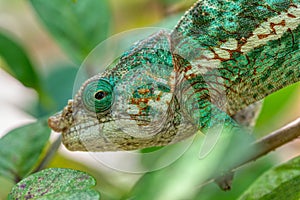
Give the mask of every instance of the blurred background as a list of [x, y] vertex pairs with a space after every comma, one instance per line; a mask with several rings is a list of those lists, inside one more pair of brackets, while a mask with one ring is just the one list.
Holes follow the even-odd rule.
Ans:
[[[60, 20], [60, 17], [70, 17], [62, 4], [61, 10], [53, 8], [53, 15], [47, 12], [41, 13], [37, 12], [38, 8], [42, 12], [42, 7], [37, 2], [34, 7], [30, 1], [10, 0], [0, 0], [0, 32], [22, 47], [29, 58], [34, 71], [34, 76], [29, 70], [20, 75], [10, 68], [7, 60], [1, 59], [1, 55], [10, 49], [2, 45], [0, 51], [0, 137], [4, 135], [10, 130], [24, 124], [34, 121], [38, 118], [50, 115], [60, 110], [72, 96], [73, 83], [78, 69], [85, 56], [98, 43], [117, 33], [136, 28], [147, 27], [159, 27], [172, 28], [184, 13], [195, 1], [189, 0], [129, 0], [125, 1], [113, 0], [102, 1], [102, 10], [89, 10], [84, 12], [78, 11], [81, 15], [81, 19], [70, 18], [70, 20], [77, 20], [86, 25], [91, 41], [87, 42], [80, 35], [82, 26], [76, 26]], [[132, 174], [117, 171], [101, 165], [87, 153], [69, 152], [62, 145], [57, 154], [51, 162], [48, 167], [65, 167], [90, 172], [98, 181], [97, 189], [102, 193], [102, 199], [125, 199], [133, 194], [138, 197], [144, 193], [143, 199], [214, 199], [217, 195], [219, 199], [235, 199], [263, 172], [275, 164], [286, 161], [300, 153], [300, 141], [295, 141], [258, 160], [256, 163], [247, 166], [240, 170], [236, 176], [232, 191], [224, 193], [213, 183], [206, 186], [202, 190], [197, 182], [197, 177], [191, 175], [189, 180], [175, 176], [188, 172], [185, 170], [198, 170], [189, 168], [190, 163], [186, 160], [178, 166], [175, 165], [160, 171], [146, 174]], [[256, 137], [260, 137], [273, 131], [300, 116], [300, 101], [299, 84], [295, 84], [270, 96], [264, 101], [264, 105], [255, 128]], [[0, 177], [0, 199], [5, 199], [13, 183]], [[22, 75], [36, 77], [38, 84], [22, 79]], [[57, 21], [52, 20], [52, 27], [58, 27], [56, 31], [44, 23], [48, 19], [57, 17]], [[55, 139], [58, 134], [52, 132], [51, 139]], [[60, 26], [66, 27], [66, 33]], [[52, 7], [58, 1], [53, 1]], [[97, 30], [92, 30], [96, 26]], [[187, 187], [182, 187], [183, 183]]]

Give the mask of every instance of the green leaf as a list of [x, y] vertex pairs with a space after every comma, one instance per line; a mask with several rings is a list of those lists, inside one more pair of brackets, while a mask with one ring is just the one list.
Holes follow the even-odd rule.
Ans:
[[15, 129], [11, 131], [2, 138], [0, 140], [0, 176], [1, 176], [17, 181], [21, 179], [29, 173], [37, 162], [40, 156], [42, 151], [48, 140], [50, 135], [50, 130], [47, 125], [46, 121], [39, 121], [34, 123], [23, 126]]
[[300, 192], [299, 188], [300, 182], [300, 156], [286, 163], [272, 169], [268, 171], [259, 178], [254, 183], [244, 194], [240, 199], [241, 200], [280, 200], [284, 199], [295, 200], [300, 200]]
[[77, 63], [81, 63], [83, 60], [94, 47], [108, 36], [109, 23], [111, 18], [109, 9], [108, 0], [103, 0], [99, 1], [95, 0], [79, 0], [75, 2], [71, 0], [53, 0], [49, 1], [41, 0], [30, 0], [33, 7], [44, 24], [57, 41], [70, 57]]
[[7, 66], [0, 66], [10, 74], [17, 79], [24, 85], [35, 89], [39, 92], [40, 90], [40, 84], [38, 74], [37, 74], [31, 61], [23, 47], [16, 40], [9, 36], [5, 35], [5, 34], [0, 32], [0, 57], [6, 62]]
[[293, 107], [293, 98], [297, 97], [300, 86], [300, 83], [296, 83], [284, 88], [279, 91], [272, 94], [266, 97], [264, 100], [262, 109], [256, 124], [254, 133], [260, 137], [261, 137], [266, 134], [279, 128], [283, 125], [277, 122], [282, 120], [286, 117], [282, 115], [290, 115], [289, 110], [294, 108]]
[[70, 169], [56, 168], [49, 168], [34, 174], [26, 178], [13, 187], [11, 192], [8, 197], [8, 199], [41, 199], [45, 200], [49, 199], [75, 200], [88, 199], [92, 200], [100, 199], [100, 195], [97, 191], [90, 189], [92, 187], [96, 185], [95, 179], [88, 174], [84, 172], [79, 171]]

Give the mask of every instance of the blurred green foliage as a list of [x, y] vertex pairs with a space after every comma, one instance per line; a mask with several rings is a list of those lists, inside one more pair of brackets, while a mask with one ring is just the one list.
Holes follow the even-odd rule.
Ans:
[[0, 31], [0, 55], [4, 60], [6, 62], [7, 66], [3, 66], [7, 72], [21, 82], [24, 86], [34, 88], [37, 92], [41, 92], [40, 83], [40, 78], [37, 73], [35, 68], [26, 51], [18, 41], [2, 31], [1, 33]]
[[108, 37], [109, 27], [111, 15], [107, 0], [96, 1], [92, 0], [79, 1], [63, 0], [65, 1], [57, 0], [46, 1], [40, 0], [30, 0], [31, 4], [38, 15], [40, 19], [58, 43], [75, 63], [80, 64], [95, 46]]
[[36, 164], [44, 148], [48, 141], [50, 135], [50, 131], [45, 120], [40, 120], [40, 121], [17, 128], [11, 131], [2, 138], [0, 140], [0, 176], [2, 176], [17, 182], [23, 178], [31, 172]]
[[300, 182], [300, 157], [298, 157], [293, 159], [288, 162], [274, 168], [270, 170], [265, 173], [255, 181], [253, 185], [243, 194], [239, 200], [258, 200], [256, 199], [265, 200], [280, 200], [284, 199], [295, 200], [300, 200], [300, 192], [299, 188]]
[[[27, 87], [32, 88], [40, 95], [36, 105], [28, 109], [29, 113], [41, 119], [61, 109], [72, 96], [73, 85], [78, 67], [87, 55], [95, 46], [113, 33], [125, 30], [129, 28], [143, 26], [157, 26], [172, 28], [183, 14], [180, 6], [189, 7], [194, 1], [147, 0], [143, 1], [133, 0], [124, 1], [114, 0], [103, 0], [99, 1], [87, 0], [53, 0], [49, 1], [31, 0], [26, 3], [31, 6], [41, 24], [55, 40], [62, 49], [68, 56], [67, 60], [57, 60], [55, 66], [48, 66], [47, 75], [42, 74], [39, 67], [32, 59], [32, 55], [19, 40], [15, 39], [14, 34], [6, 31], [0, 31], [0, 57], [6, 62], [1, 67]], [[155, 199], [196, 199], [222, 199], [227, 200], [236, 199], [243, 194], [250, 185], [255, 182], [245, 195], [251, 195], [255, 192], [257, 187], [263, 188], [266, 181], [266, 175], [256, 181], [261, 174], [275, 165], [274, 155], [269, 155], [237, 172], [233, 184], [233, 190], [226, 192], [221, 191], [214, 182], [200, 188], [202, 182], [225, 167], [228, 160], [245, 155], [239, 151], [230, 150], [230, 146], [236, 146], [232, 142], [218, 148], [211, 158], [204, 160], [198, 158], [200, 147], [204, 138], [198, 135], [189, 150], [179, 159], [171, 165], [160, 170], [143, 174], [132, 189], [125, 185], [120, 185], [111, 176], [86, 164], [73, 161], [58, 154], [54, 157], [48, 167], [68, 167], [91, 173], [98, 180], [97, 188], [101, 193], [101, 199], [136, 199], [140, 200]], [[8, 186], [0, 189], [0, 193], [4, 191], [0, 198], [4, 198], [12, 185], [6, 183], [12, 180], [16, 182], [25, 177], [38, 165], [42, 150], [47, 151], [47, 143], [49, 136], [49, 130], [44, 122], [37, 122], [11, 131], [0, 140], [0, 185]], [[299, 84], [295, 84], [266, 98], [263, 108], [255, 129], [255, 136], [260, 137], [281, 126], [279, 119], [289, 111], [290, 103], [299, 89]], [[156, 164], [173, 153], [172, 148], [151, 161], [142, 155], [141, 161], [143, 165]], [[279, 174], [277, 169], [270, 171], [275, 180]], [[146, 156], [146, 152], [160, 150], [155, 148], [142, 151]], [[119, 175], [130, 179], [130, 174], [119, 173]], [[291, 187], [295, 182], [290, 181], [285, 185]], [[279, 171], [285, 176], [289, 171]], [[175, 14], [169, 15], [170, 10], [175, 10]], [[22, 180], [27, 183], [30, 178]], [[30, 176], [35, 178], [41, 174]], [[13, 188], [17, 191], [18, 185]], [[239, 143], [242, 148], [244, 143]], [[300, 166], [297, 161], [295, 165]]]
[[259, 117], [256, 123], [255, 132], [258, 136], [262, 136], [267, 134], [271, 132], [272, 131], [276, 130], [282, 126], [282, 123], [279, 122], [283, 120], [287, 117], [284, 115], [288, 115], [291, 114], [287, 111], [295, 109], [292, 107], [295, 106], [292, 102], [297, 98], [299, 93], [300, 86], [299, 82], [289, 86], [283, 89], [278, 92], [272, 94], [263, 100], [263, 107]]

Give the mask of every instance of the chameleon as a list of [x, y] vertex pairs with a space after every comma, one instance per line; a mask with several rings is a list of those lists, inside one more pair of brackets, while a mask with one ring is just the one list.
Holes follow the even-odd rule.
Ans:
[[209, 130], [213, 127], [221, 125], [231, 132], [237, 134], [247, 129], [233, 117], [269, 95], [283, 88], [300, 80], [300, 0], [199, 0], [185, 13], [171, 32], [160, 31], [138, 41], [107, 67], [105, 71], [90, 78], [82, 85], [73, 100], [69, 100], [64, 109], [48, 119], [48, 124], [54, 131], [62, 133], [62, 142], [70, 151], [92, 151], [96, 152], [134, 150], [157, 146], [164, 146], [178, 142], [190, 137], [200, 130], [205, 134], [210, 134]]

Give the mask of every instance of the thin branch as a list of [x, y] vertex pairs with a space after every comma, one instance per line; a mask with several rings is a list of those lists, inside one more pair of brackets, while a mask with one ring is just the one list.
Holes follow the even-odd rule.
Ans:
[[300, 118], [297, 118], [296, 120], [279, 129], [264, 137], [260, 139], [251, 146], [251, 148], [256, 149], [256, 152], [247, 159], [243, 161], [240, 162], [234, 169], [238, 168], [263, 156], [272, 151], [297, 138], [300, 137]]
[[62, 138], [61, 134], [60, 136], [56, 138], [56, 139], [51, 145], [48, 150], [46, 154], [40, 163], [34, 170], [32, 173], [34, 173], [40, 171], [46, 167], [49, 162], [50, 162], [57, 151], [58, 148], [60, 147], [62, 139]]
[[[221, 188], [222, 189], [226, 189], [230, 188], [230, 185], [226, 185], [226, 187], [222, 187], [222, 181], [226, 181], [229, 181], [226, 179], [226, 174], [230, 175], [239, 168], [251, 162], [252, 162], [274, 150], [282, 146], [287, 143], [291, 142], [291, 141], [300, 137], [300, 118], [299, 118], [294, 121], [279, 129], [260, 139], [251, 145], [250, 144], [250, 149], [255, 149], [256, 151], [254, 153], [234, 164], [231, 169], [227, 170], [227, 173], [213, 177], [210, 179], [204, 182], [200, 187], [201, 187], [209, 183], [214, 181], [218, 183]], [[225, 179], [223, 180], [223, 176]], [[221, 183], [220, 185], [220, 181], [221, 179]]]

